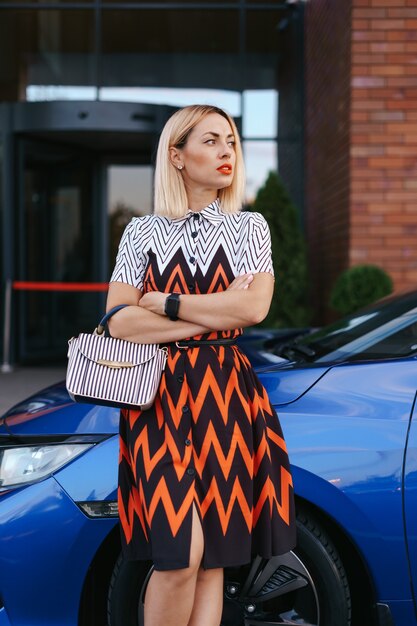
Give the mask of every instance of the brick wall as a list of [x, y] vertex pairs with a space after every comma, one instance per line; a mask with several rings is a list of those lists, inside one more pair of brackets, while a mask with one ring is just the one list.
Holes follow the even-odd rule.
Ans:
[[309, 250], [309, 265], [312, 289], [311, 302], [316, 315], [312, 324], [322, 324], [333, 319], [327, 305], [331, 288], [337, 276], [349, 264], [349, 131], [350, 76], [351, 8], [349, 0], [312, 0], [306, 6], [305, 21], [305, 224]]
[[361, 263], [374, 263], [384, 268], [393, 279], [395, 291], [417, 287], [417, 0], [310, 0], [307, 6], [305, 25], [306, 49], [306, 187], [306, 214], [313, 287], [318, 296], [313, 302], [317, 315], [313, 323], [322, 324], [336, 317], [327, 305], [329, 293], [338, 274], [345, 268]]
[[395, 290], [417, 287], [417, 0], [353, 0], [352, 27], [352, 83], [351, 106], [351, 216], [349, 265], [365, 262], [377, 263], [393, 277]]

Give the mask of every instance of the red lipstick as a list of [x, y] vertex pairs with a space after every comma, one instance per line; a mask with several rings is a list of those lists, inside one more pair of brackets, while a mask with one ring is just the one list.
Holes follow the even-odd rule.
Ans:
[[221, 173], [226, 175], [230, 175], [232, 172], [232, 165], [229, 163], [225, 163], [220, 166], [216, 169]]

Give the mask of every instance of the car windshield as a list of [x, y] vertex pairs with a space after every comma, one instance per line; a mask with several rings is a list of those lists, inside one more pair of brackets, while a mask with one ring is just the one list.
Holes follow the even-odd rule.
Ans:
[[410, 356], [417, 353], [417, 292], [412, 292], [398, 296], [389, 296], [361, 310], [319, 330], [278, 348], [276, 353], [296, 361], [324, 362], [335, 361], [375, 359]]

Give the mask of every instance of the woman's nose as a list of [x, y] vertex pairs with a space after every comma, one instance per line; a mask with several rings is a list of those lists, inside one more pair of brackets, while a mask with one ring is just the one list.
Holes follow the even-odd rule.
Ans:
[[223, 146], [220, 152], [220, 154], [221, 158], [227, 157], [225, 158], [230, 158], [231, 154], [230, 146], [226, 145], [224, 146]]

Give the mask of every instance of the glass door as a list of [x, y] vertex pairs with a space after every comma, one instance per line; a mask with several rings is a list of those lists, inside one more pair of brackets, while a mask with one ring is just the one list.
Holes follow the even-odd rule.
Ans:
[[153, 166], [148, 163], [144, 164], [116, 162], [106, 164], [106, 199], [108, 219], [108, 258], [109, 278], [114, 265], [118, 247], [123, 231], [132, 218], [151, 213], [153, 202]]
[[[107, 285], [115, 260], [116, 251], [123, 228], [132, 215], [141, 215], [150, 211], [153, 171], [152, 162], [161, 129], [167, 118], [176, 110], [172, 107], [128, 102], [52, 102], [16, 103], [16, 115], [0, 106], [0, 131], [8, 138], [6, 144], [7, 176], [0, 187], [0, 202], [5, 208], [3, 247], [4, 266], [1, 279], [14, 281], [12, 302], [11, 363], [66, 361], [68, 337], [93, 328], [104, 309]], [[65, 287], [69, 283], [88, 285], [86, 289], [70, 291]], [[37, 283], [49, 283], [42, 288], [32, 288]], [[25, 288], [16, 290], [16, 280]]]
[[[70, 283], [89, 283], [99, 281], [101, 277], [97, 261], [100, 242], [100, 228], [94, 226], [99, 222], [97, 202], [95, 195], [95, 159], [88, 150], [57, 144], [26, 139], [18, 139], [18, 152], [20, 179], [18, 197], [16, 279], [27, 283], [26, 288], [14, 292], [18, 324], [18, 360], [23, 361], [60, 359], [65, 358], [68, 338], [82, 330], [90, 330], [96, 322], [103, 295], [92, 290], [83, 292], [66, 290]], [[37, 282], [50, 283], [34, 290]]]

